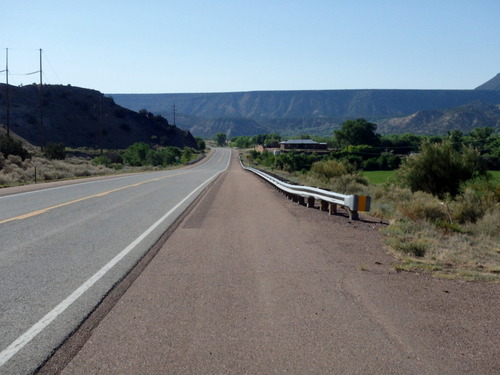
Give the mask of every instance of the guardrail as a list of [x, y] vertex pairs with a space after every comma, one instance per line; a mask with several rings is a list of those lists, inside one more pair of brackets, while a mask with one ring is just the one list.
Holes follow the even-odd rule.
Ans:
[[245, 166], [240, 158], [240, 165], [246, 170], [252, 172], [270, 183], [285, 194], [290, 199], [308, 207], [315, 207], [315, 202], [319, 201], [319, 208], [323, 211], [328, 211], [330, 215], [336, 214], [338, 205], [345, 208], [351, 220], [355, 220], [359, 219], [358, 211], [369, 211], [371, 201], [371, 197], [367, 196], [351, 195], [345, 195], [317, 188], [306, 186], [294, 185], [286, 183], [276, 178], [257, 169]]

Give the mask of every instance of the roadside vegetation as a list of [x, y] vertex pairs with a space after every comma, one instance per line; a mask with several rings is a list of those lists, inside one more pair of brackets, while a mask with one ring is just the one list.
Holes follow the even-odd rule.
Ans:
[[331, 145], [331, 151], [325, 155], [290, 152], [276, 155], [271, 152], [259, 152], [254, 148], [258, 141], [280, 143], [280, 136], [238, 137], [230, 145], [247, 148], [242, 157], [245, 162], [296, 183], [324, 188], [341, 193], [367, 195], [372, 197], [370, 215], [387, 223], [382, 233], [386, 245], [398, 260], [394, 267], [399, 271], [430, 272], [439, 277], [500, 282], [500, 135], [490, 128], [478, 128], [466, 135], [455, 130], [442, 137], [415, 136], [410, 134], [385, 136], [376, 135], [376, 125], [361, 119], [345, 122], [340, 130], [335, 131], [331, 139], [315, 139]]
[[143, 171], [173, 167], [191, 162], [202, 157], [206, 145], [202, 139], [197, 139], [199, 149], [170, 147], [152, 147], [145, 143], [136, 143], [124, 150], [97, 150], [85, 148], [73, 149], [66, 149], [63, 144], [48, 143], [42, 150], [3, 133], [0, 137], [0, 187], [15, 186], [34, 183], [102, 175]]

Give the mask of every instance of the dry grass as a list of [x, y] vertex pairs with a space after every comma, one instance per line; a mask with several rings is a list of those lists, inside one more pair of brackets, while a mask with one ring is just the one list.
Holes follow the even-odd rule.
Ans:
[[386, 186], [384, 187], [371, 187], [372, 195], [372, 214], [385, 219], [391, 223], [383, 232], [386, 244], [401, 261], [400, 269], [429, 272], [441, 277], [455, 277], [470, 280], [483, 280], [500, 282], [500, 202], [492, 200], [492, 195], [486, 194], [480, 200], [477, 195], [466, 191], [455, 200], [441, 201], [431, 195], [419, 192], [413, 193], [407, 189], [403, 189], [396, 186]]
[[[425, 192], [413, 192], [409, 189], [389, 183], [377, 185], [370, 185], [359, 174], [347, 172], [339, 175], [338, 171], [342, 169], [339, 165], [325, 165], [317, 166], [315, 173], [289, 173], [273, 170], [268, 171], [277, 174], [290, 181], [300, 184], [325, 188], [339, 193], [368, 195], [372, 197], [370, 215], [380, 218], [391, 224], [383, 230], [385, 243], [399, 261], [394, 267], [399, 271], [426, 272], [438, 277], [463, 279], [473, 281], [485, 281], [500, 282], [500, 185], [496, 182], [473, 181], [464, 186], [463, 192], [454, 199], [441, 200]], [[329, 174], [333, 174], [328, 179], [324, 176]]]
[[1, 155], [0, 166], [4, 166], [0, 171], [0, 187], [14, 186], [26, 184], [35, 183], [35, 171], [36, 173], [36, 182], [43, 182], [64, 179], [68, 179], [117, 173], [114, 169], [107, 168], [101, 165], [97, 166], [93, 165], [90, 160], [74, 157], [63, 160], [49, 160], [45, 158], [35, 156], [30, 159], [22, 160], [17, 156], [10, 155], [5, 160]]

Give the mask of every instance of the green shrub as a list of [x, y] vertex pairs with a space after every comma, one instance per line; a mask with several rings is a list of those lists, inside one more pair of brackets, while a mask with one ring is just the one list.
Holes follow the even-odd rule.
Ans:
[[466, 189], [461, 195], [457, 196], [455, 200], [450, 204], [452, 210], [452, 214], [453, 220], [459, 223], [474, 222], [481, 218], [488, 209], [489, 205], [477, 192], [471, 189]]
[[206, 149], [206, 145], [205, 141], [201, 138], [199, 137], [195, 137], [196, 143], [197, 141], [197, 146], [198, 150], [202, 151]]
[[192, 148], [188, 147], [184, 147], [181, 153], [181, 161], [182, 163], [186, 163], [192, 160], [194, 154], [194, 150]]
[[328, 180], [332, 178], [341, 176], [347, 173], [347, 169], [342, 163], [335, 160], [324, 160], [318, 161], [313, 163], [311, 169], [311, 173], [322, 179]]
[[400, 166], [401, 162], [401, 158], [399, 155], [395, 155], [391, 153], [383, 152], [377, 159], [376, 157], [377, 166], [377, 170], [394, 170], [398, 168]]
[[497, 207], [500, 201], [500, 186], [484, 179], [475, 179], [462, 185], [461, 190], [461, 194], [456, 197], [450, 204], [453, 220], [461, 224], [470, 222], [473, 223], [480, 219], [489, 211]]
[[52, 160], [64, 160], [65, 158], [65, 148], [64, 144], [60, 143], [48, 143], [44, 148], [44, 156]]
[[432, 248], [432, 241], [436, 234], [435, 227], [424, 220], [413, 221], [406, 218], [401, 218], [382, 230], [382, 231], [386, 238], [386, 243], [393, 249], [398, 252], [408, 255], [418, 257], [424, 257]]
[[147, 153], [146, 158], [142, 164], [142, 165], [161, 166], [162, 164], [162, 158], [160, 154], [155, 150], [152, 149]]
[[[496, 204], [498, 205], [485, 214], [473, 224], [469, 223], [470, 224], [465, 225], [465, 229], [469, 232], [476, 236], [488, 236], [492, 238], [500, 238], [500, 205]], [[497, 250], [498, 253], [498, 247]]]
[[103, 154], [104, 155], [100, 155], [92, 159], [92, 163], [95, 165], [102, 165], [109, 166], [112, 162], [110, 158], [107, 155]]
[[330, 179], [327, 185], [327, 188], [332, 191], [342, 194], [359, 194], [366, 190], [368, 183], [367, 179], [359, 173], [348, 173], [335, 178]]
[[162, 148], [159, 148], [156, 152], [160, 157], [162, 166], [167, 166], [177, 164], [181, 157], [181, 152], [179, 148], [170, 146]]
[[431, 143], [428, 139], [422, 143], [420, 154], [412, 155], [405, 159], [397, 174], [400, 180], [414, 191], [423, 191], [437, 196], [442, 198], [447, 194], [455, 196], [459, 193], [460, 185], [464, 182], [473, 178], [487, 175], [487, 171], [481, 157], [477, 151], [471, 148], [463, 148], [460, 153], [454, 149], [453, 144], [449, 141], [445, 141], [441, 143]]
[[0, 152], [6, 157], [9, 155], [16, 155], [21, 156], [22, 160], [26, 159], [29, 155], [28, 151], [24, 149], [21, 142], [15, 140], [10, 136], [4, 135], [0, 137]]
[[450, 222], [450, 216], [446, 205], [430, 194], [420, 191], [416, 191], [410, 199], [400, 201], [396, 203], [397, 209], [400, 213], [402, 217], [405, 217], [415, 221], [418, 220], [426, 220], [435, 223], [439, 221], [446, 221]]
[[411, 255], [417, 257], [424, 257], [426, 253], [428, 248], [428, 244], [421, 240], [414, 240], [405, 242], [400, 240], [396, 246], [396, 250], [397, 250], [405, 254]]
[[274, 168], [283, 170], [287, 172], [304, 171], [309, 171], [313, 163], [321, 159], [321, 157], [315, 154], [309, 155], [304, 154], [299, 152], [291, 151], [292, 152], [282, 153], [275, 156], [269, 153], [263, 153], [266, 159], [274, 161]]
[[118, 171], [118, 170], [122, 170], [123, 168], [123, 164], [119, 163], [113, 163], [108, 166], [108, 167]]
[[132, 166], [141, 166], [146, 164], [148, 155], [151, 151], [151, 148], [146, 144], [142, 142], [138, 142], [130, 146], [124, 151], [123, 156], [123, 160], [127, 163]]

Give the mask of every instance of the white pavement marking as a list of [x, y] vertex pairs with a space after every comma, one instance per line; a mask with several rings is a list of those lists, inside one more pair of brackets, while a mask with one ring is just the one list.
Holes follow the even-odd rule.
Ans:
[[33, 339], [54, 320], [61, 314], [84, 293], [89, 289], [110, 270], [122, 259], [135, 248], [138, 244], [164, 221], [178, 208], [199, 190], [207, 185], [221, 173], [226, 170], [229, 165], [229, 160], [226, 168], [218, 172], [195, 189], [181, 201], [164, 215], [135, 240], [131, 243], [83, 284], [64, 300], [58, 304], [55, 308], [48, 313], [0, 353], [0, 367], [2, 366]]

